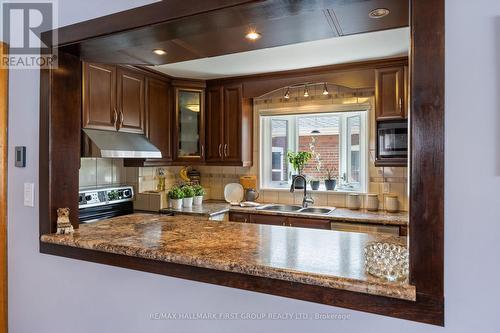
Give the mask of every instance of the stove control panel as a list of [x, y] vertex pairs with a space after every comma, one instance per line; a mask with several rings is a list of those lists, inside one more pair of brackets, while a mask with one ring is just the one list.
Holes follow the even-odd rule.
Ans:
[[129, 186], [123, 186], [119, 187], [99, 188], [93, 189], [81, 190], [79, 193], [79, 208], [91, 207], [98, 206], [108, 205], [114, 203], [118, 203], [122, 202], [133, 201], [134, 195], [133, 187]]

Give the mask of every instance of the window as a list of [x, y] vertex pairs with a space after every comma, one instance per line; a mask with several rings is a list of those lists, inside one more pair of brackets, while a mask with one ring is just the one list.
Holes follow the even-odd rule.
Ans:
[[[336, 112], [312, 114], [288, 115], [261, 115], [261, 188], [289, 188], [292, 174], [296, 172], [288, 162], [287, 151], [307, 151], [312, 153], [312, 159], [305, 165], [303, 173], [310, 179], [322, 180], [326, 178], [326, 171], [330, 170], [337, 181], [336, 191], [366, 191], [367, 154], [366, 111], [356, 111], [352, 112]], [[324, 184], [320, 183], [320, 190], [325, 190]]]

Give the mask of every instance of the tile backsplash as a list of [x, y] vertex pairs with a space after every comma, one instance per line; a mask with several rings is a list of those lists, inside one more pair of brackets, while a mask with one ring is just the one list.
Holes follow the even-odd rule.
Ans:
[[126, 170], [128, 169], [123, 167], [123, 159], [91, 158], [81, 158], [81, 166], [79, 172], [79, 187], [87, 187], [104, 186], [124, 184], [126, 177]]
[[[407, 167], [373, 167], [370, 171], [369, 193], [379, 193], [380, 210], [384, 210], [384, 187], [386, 187], [387, 193], [398, 195], [399, 201], [400, 209], [404, 211], [408, 210], [407, 177]], [[199, 166], [194, 168], [200, 172], [202, 185], [207, 189], [206, 199], [219, 200], [224, 200], [224, 188], [226, 184], [235, 182], [238, 183], [240, 176], [247, 175], [254, 175], [255, 168]], [[126, 168], [127, 180], [127, 184], [132, 185], [139, 189], [139, 193], [150, 190], [155, 190], [157, 182], [155, 177], [157, 170], [153, 167], [146, 167], [144, 168]], [[280, 190], [260, 190], [259, 202], [268, 203], [293, 204], [301, 204], [303, 195], [301, 191], [292, 194], [286, 189]], [[325, 206], [346, 207], [347, 192], [333, 192], [311, 191], [316, 206]], [[181, 181], [178, 175], [180, 167], [164, 167], [166, 178], [166, 186], [167, 188]], [[364, 200], [362, 202], [364, 206]]]

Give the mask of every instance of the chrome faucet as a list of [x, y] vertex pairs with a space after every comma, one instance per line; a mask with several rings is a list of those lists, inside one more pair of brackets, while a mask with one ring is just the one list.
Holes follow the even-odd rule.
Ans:
[[291, 193], [294, 193], [296, 180], [300, 178], [303, 179], [304, 185], [304, 195], [302, 205], [303, 208], [307, 208], [309, 204], [314, 204], [314, 199], [313, 201], [312, 197], [307, 195], [307, 182], [305, 177], [301, 175], [297, 175], [292, 181], [291, 187], [290, 190]]

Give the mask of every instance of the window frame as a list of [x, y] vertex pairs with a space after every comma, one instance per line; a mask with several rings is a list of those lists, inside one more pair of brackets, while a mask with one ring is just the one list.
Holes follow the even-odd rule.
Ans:
[[[348, 174], [350, 169], [347, 137], [349, 133], [347, 124], [350, 117], [360, 117], [360, 173], [361, 180], [358, 187], [353, 187], [349, 184], [339, 184], [334, 191], [327, 191], [340, 193], [345, 192], [366, 193], [368, 187], [369, 153], [368, 144], [371, 128], [368, 123], [369, 115], [372, 109], [371, 103], [364, 103], [362, 104], [354, 104], [349, 108], [344, 107], [340, 110], [336, 110], [331, 107], [323, 107], [306, 112], [296, 112], [301, 110], [300, 106], [295, 112], [291, 109], [284, 113], [282, 109], [278, 111], [267, 110], [259, 115], [260, 130], [259, 133], [259, 143], [260, 161], [259, 165], [260, 185], [260, 190], [278, 190], [287, 189], [291, 186], [289, 174], [292, 166], [288, 163], [288, 173], [285, 177], [286, 181], [272, 181], [272, 171], [270, 175], [266, 170], [271, 170], [272, 159], [270, 158], [272, 150], [272, 120], [287, 120], [287, 138], [289, 151], [297, 151], [298, 147], [299, 129], [298, 118], [303, 117], [339, 115], [339, 175]], [[323, 185], [317, 192], [326, 191]]]

